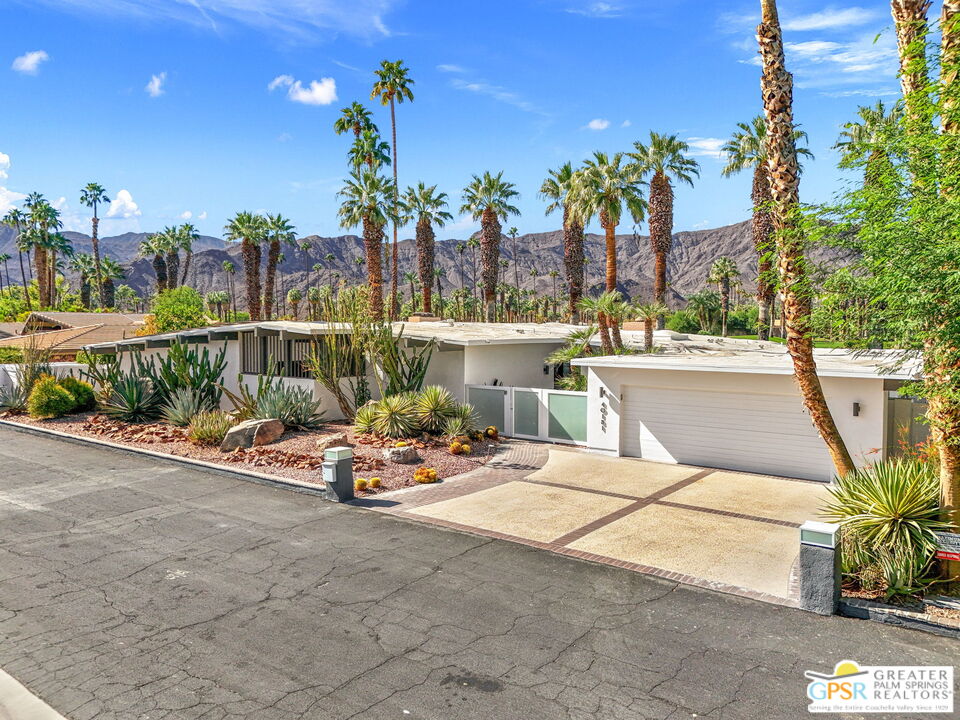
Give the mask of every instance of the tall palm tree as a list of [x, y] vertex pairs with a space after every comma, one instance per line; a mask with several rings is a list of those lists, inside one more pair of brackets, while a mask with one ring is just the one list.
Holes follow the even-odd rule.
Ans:
[[477, 234], [473, 234], [467, 241], [467, 245], [471, 252], [471, 295], [474, 300], [474, 305], [476, 300], [476, 290], [478, 285], [477, 266], [477, 251], [480, 247], [480, 240]]
[[74, 254], [72, 243], [61, 232], [57, 231], [49, 234], [47, 238], [48, 266], [48, 280], [51, 296], [51, 306], [57, 307], [60, 299], [58, 294], [57, 277], [58, 270], [62, 274], [64, 270], [63, 259], [70, 260]]
[[348, 152], [348, 161], [352, 171], [356, 171], [365, 164], [368, 169], [375, 172], [380, 170], [383, 166], [391, 166], [390, 146], [373, 130], [366, 129], [355, 139]]
[[655, 302], [647, 303], [637, 304], [632, 307], [632, 313], [644, 326], [644, 351], [649, 353], [653, 351], [653, 333], [655, 325], [659, 317], [665, 314], [668, 310], [665, 305]]
[[882, 166], [888, 164], [891, 160], [888, 154], [888, 139], [902, 119], [902, 108], [895, 103], [888, 109], [881, 100], [872, 106], [861, 106], [858, 111], [859, 121], [845, 123], [834, 148], [841, 152], [841, 167], [856, 167], [862, 163], [864, 167], [864, 181], [869, 182], [878, 175]]
[[269, 243], [268, 247], [266, 271], [264, 280], [265, 316], [267, 320], [272, 319], [272, 311], [277, 270], [282, 244], [295, 242], [295, 235], [294, 228], [290, 221], [279, 214], [271, 215], [267, 214], [265, 218], [265, 237]]
[[168, 277], [167, 266], [165, 257], [166, 253], [166, 245], [163, 237], [163, 233], [152, 233], [139, 243], [139, 254], [143, 257], [147, 257], [152, 256], [152, 266], [154, 270], [156, 279], [156, 292], [159, 293], [167, 289], [168, 285]]
[[418, 278], [421, 285], [423, 312], [432, 314], [432, 276], [434, 265], [435, 235], [434, 226], [444, 227], [446, 222], [452, 220], [453, 216], [447, 211], [448, 203], [446, 193], [437, 193], [437, 185], [427, 186], [421, 182], [414, 186], [408, 187], [402, 199], [403, 211], [416, 221], [416, 242], [418, 262]]
[[21, 209], [17, 208], [13, 208], [3, 218], [2, 223], [14, 229], [15, 233], [14, 241], [17, 247], [19, 264], [21, 275], [21, 280], [27, 311], [31, 310], [31, 301], [28, 289], [28, 282], [23, 260], [23, 256], [24, 252], [29, 250], [29, 245], [23, 235], [23, 229], [29, 224], [29, 219], [26, 213]]
[[179, 262], [180, 236], [178, 227], [165, 227], [159, 236], [164, 247], [164, 257], [166, 265], [167, 281], [166, 289], [173, 289], [178, 287], [179, 277]]
[[[654, 267], [654, 303], [666, 304], [666, 278], [667, 256], [672, 246], [674, 194], [672, 180], [693, 186], [693, 177], [699, 177], [699, 165], [696, 160], [687, 156], [690, 146], [675, 135], [661, 134], [651, 131], [649, 145], [639, 142], [634, 143], [635, 151], [628, 154], [636, 163], [643, 179], [650, 175], [649, 188], [649, 217], [650, 239], [655, 260]], [[658, 329], [662, 329], [664, 319], [662, 315], [657, 321]]]
[[436, 284], [436, 288], [438, 297], [438, 303], [441, 307], [443, 306], [442, 285], [441, 281], [446, 275], [446, 271], [440, 266], [433, 268], [432, 277]]
[[177, 238], [179, 246], [185, 253], [185, 258], [182, 272], [180, 278], [179, 284], [182, 285], [186, 284], [193, 254], [193, 244], [198, 241], [200, 236], [195, 226], [190, 223], [186, 223], [178, 227]]
[[298, 320], [299, 305], [303, 298], [302, 292], [298, 288], [294, 287], [287, 292], [287, 301], [290, 305], [292, 310], [293, 319]]
[[383, 60], [379, 69], [375, 71], [376, 79], [371, 92], [371, 99], [379, 99], [382, 105], [390, 105], [393, 161], [392, 165], [394, 198], [392, 212], [393, 218], [393, 235], [391, 281], [391, 316], [395, 316], [397, 308], [398, 261], [397, 257], [399, 212], [398, 181], [398, 163], [395, 104], [414, 100], [412, 86], [416, 83], [409, 77], [409, 69], [404, 66], [403, 60], [391, 61]]
[[384, 239], [384, 227], [395, 218], [394, 210], [397, 193], [393, 182], [388, 178], [369, 171], [350, 175], [338, 196], [341, 200], [338, 216], [343, 229], [361, 226], [366, 256], [367, 273], [371, 294], [371, 314], [378, 320], [383, 318], [382, 265], [381, 253]]
[[762, 64], [761, 91], [767, 128], [766, 141], [774, 230], [778, 252], [779, 275], [786, 322], [787, 348], [793, 362], [794, 371], [807, 411], [828, 448], [839, 475], [844, 476], [854, 469], [853, 462], [827, 405], [816, 367], [811, 332], [811, 300], [804, 254], [804, 245], [797, 217], [799, 212], [799, 168], [795, 142], [792, 101], [793, 80], [786, 68], [781, 28], [775, 0], [761, 0], [761, 21], [757, 29]]
[[34, 248], [33, 256], [38, 286], [39, 303], [41, 307], [51, 307], [53, 303], [53, 273], [51, 269], [55, 262], [55, 247], [56, 241], [52, 236], [62, 228], [59, 211], [50, 205], [41, 194], [35, 192], [28, 195], [25, 201], [25, 206], [29, 213], [30, 227], [28, 233], [30, 244]]
[[359, 102], [353, 102], [351, 105], [341, 110], [341, 114], [334, 123], [334, 132], [339, 135], [348, 132], [353, 132], [355, 137], [359, 137], [364, 130], [371, 130], [377, 133], [377, 128], [372, 119], [372, 115], [368, 109]]
[[233, 277], [236, 271], [234, 263], [226, 259], [221, 265], [226, 276], [229, 295], [230, 295], [230, 302], [234, 319], [236, 319], [236, 297], [233, 284]]
[[735, 262], [730, 257], [718, 257], [711, 266], [708, 275], [708, 281], [718, 286], [721, 302], [721, 336], [727, 336], [727, 324], [730, 306], [730, 297], [731, 283], [739, 278], [740, 272]]
[[92, 256], [84, 253], [78, 253], [72, 259], [70, 265], [71, 270], [78, 273], [80, 285], [80, 297], [81, 303], [86, 310], [91, 309], [91, 280], [97, 281], [96, 275], [97, 271], [94, 260]]
[[515, 282], [515, 286], [519, 291], [520, 285], [520, 279], [519, 274], [520, 270], [519, 263], [519, 256], [517, 244], [517, 238], [519, 234], [518, 228], [514, 227], [510, 227], [507, 232], [507, 236], [511, 238], [511, 249], [513, 256]]
[[101, 257], [101, 271], [100, 284], [103, 289], [103, 308], [112, 308], [116, 307], [117, 299], [117, 288], [114, 282], [124, 278], [126, 274], [124, 269], [118, 262], [107, 256]]
[[601, 353], [604, 355], [610, 355], [614, 353], [614, 347], [611, 338], [609, 324], [605, 319], [601, 322], [601, 318], [606, 318], [603, 309], [603, 303], [600, 298], [596, 298], [589, 296], [583, 296], [578, 303], [578, 308], [581, 312], [596, 317], [598, 321], [597, 332], [600, 338], [601, 344]]
[[229, 220], [224, 229], [225, 233], [224, 238], [229, 241], [241, 243], [241, 255], [244, 267], [246, 299], [248, 312], [252, 321], [261, 321], [261, 245], [266, 235], [266, 222], [263, 216], [243, 210]]
[[570, 209], [571, 196], [575, 173], [572, 165], [569, 161], [554, 170], [550, 170], [540, 189], [540, 196], [549, 201], [546, 211], [547, 216], [558, 209], [562, 210], [562, 221], [565, 277], [568, 285], [569, 301], [569, 311], [573, 322], [579, 322], [579, 314], [578, 303], [583, 294], [584, 284], [584, 225]]
[[487, 322], [496, 322], [496, 290], [499, 265], [499, 250], [501, 239], [501, 221], [506, 221], [510, 215], [519, 215], [520, 211], [511, 203], [520, 197], [513, 184], [503, 180], [503, 171], [494, 176], [488, 170], [481, 176], [474, 175], [471, 182], [464, 188], [460, 213], [470, 213], [473, 219], [481, 221], [481, 272], [484, 288]]
[[409, 288], [411, 307], [412, 311], [416, 312], [416, 292], [417, 274], [411, 271], [406, 271], [403, 275], [403, 281], [407, 283]]
[[324, 260], [327, 264], [328, 277], [328, 281], [331, 285], [333, 284], [332, 277], [333, 270], [336, 257], [333, 252], [329, 252], [324, 255]]
[[[771, 200], [767, 160], [766, 123], [763, 115], [758, 115], [749, 123], [737, 123], [737, 129], [721, 149], [727, 161], [721, 172], [723, 177], [728, 177], [748, 169], [753, 173], [751, 197], [753, 207], [752, 230], [757, 259], [757, 271], [758, 337], [762, 340], [768, 340], [776, 289], [772, 258], [774, 253], [773, 228], [770, 207]], [[792, 133], [797, 155], [812, 158], [812, 152], [802, 144], [807, 141], [807, 133], [795, 127]]]
[[[81, 191], [81, 196], [80, 200], [82, 205], [92, 208], [93, 214], [91, 221], [92, 231], [91, 238], [94, 264], [97, 278], [101, 278], [101, 265], [98, 229], [99, 222], [98, 211], [98, 206], [110, 202], [104, 187], [98, 183], [90, 182]], [[103, 289], [98, 284], [98, 299], [101, 305], [104, 305]]]

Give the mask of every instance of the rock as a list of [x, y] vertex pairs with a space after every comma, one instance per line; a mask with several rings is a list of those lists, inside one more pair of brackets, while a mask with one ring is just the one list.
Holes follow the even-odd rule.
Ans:
[[402, 464], [409, 464], [418, 462], [420, 459], [415, 446], [406, 446], [404, 447], [383, 448], [383, 456], [386, 461]]
[[334, 433], [336, 434], [326, 435], [316, 441], [317, 450], [321, 453], [332, 447], [352, 447], [352, 444], [348, 442], [347, 433]]
[[253, 419], [239, 423], [228, 431], [220, 447], [220, 452], [230, 452], [239, 448], [247, 448], [269, 444], [279, 439], [284, 431], [285, 427], [279, 419]]

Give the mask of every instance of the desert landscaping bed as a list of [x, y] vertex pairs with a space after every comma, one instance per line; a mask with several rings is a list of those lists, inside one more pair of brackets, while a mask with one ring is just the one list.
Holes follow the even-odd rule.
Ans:
[[156, 452], [218, 464], [228, 468], [240, 466], [260, 472], [308, 483], [322, 484], [321, 469], [323, 454], [318, 445], [334, 435], [344, 434], [354, 449], [354, 476], [360, 478], [381, 478], [380, 488], [364, 490], [361, 495], [376, 494], [415, 485], [414, 473], [420, 466], [437, 470], [438, 479], [447, 478], [473, 470], [483, 465], [492, 457], [497, 442], [477, 441], [471, 444], [472, 451], [469, 456], [451, 454], [447, 443], [438, 440], [408, 441], [416, 446], [420, 461], [408, 465], [383, 460], [383, 447], [391, 447], [394, 442], [357, 434], [349, 424], [327, 423], [311, 431], [286, 431], [278, 441], [264, 446], [224, 454], [215, 447], [198, 446], [188, 441], [185, 428], [161, 423], [129, 424], [116, 422], [94, 412], [86, 412], [49, 420], [37, 420], [25, 415], [1, 414], [2, 419], [26, 425], [51, 429], [74, 436], [99, 439], [131, 447], [141, 447]]

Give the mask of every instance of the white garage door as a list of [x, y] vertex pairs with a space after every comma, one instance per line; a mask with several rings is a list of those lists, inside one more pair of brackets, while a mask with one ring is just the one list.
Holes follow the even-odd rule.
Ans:
[[827, 481], [831, 479], [834, 469], [825, 445], [815, 429], [798, 395], [721, 392], [632, 386], [625, 388], [621, 418], [622, 454], [647, 459]]

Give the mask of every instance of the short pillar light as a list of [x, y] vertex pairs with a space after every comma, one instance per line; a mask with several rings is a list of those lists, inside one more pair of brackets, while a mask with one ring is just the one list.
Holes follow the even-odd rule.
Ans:
[[836, 613], [839, 604], [841, 587], [841, 578], [840, 555], [837, 548], [840, 527], [838, 524], [815, 521], [805, 521], [800, 528], [799, 580], [800, 584], [800, 608], [823, 615], [831, 615]]
[[346, 502], [354, 498], [354, 482], [352, 469], [353, 461], [353, 450], [349, 447], [336, 447], [327, 449], [324, 453], [324, 461], [322, 465], [322, 475], [326, 488], [327, 499], [336, 502]]

